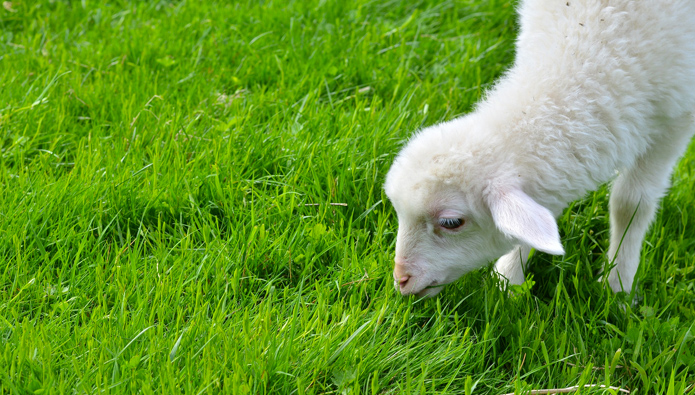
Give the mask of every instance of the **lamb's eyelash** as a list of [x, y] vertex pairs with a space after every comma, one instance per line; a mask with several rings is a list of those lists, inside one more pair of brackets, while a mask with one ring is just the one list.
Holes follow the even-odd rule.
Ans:
[[461, 218], [439, 218], [438, 222], [440, 226], [441, 226], [447, 229], [454, 229], [458, 228], [464, 224], [464, 220]]

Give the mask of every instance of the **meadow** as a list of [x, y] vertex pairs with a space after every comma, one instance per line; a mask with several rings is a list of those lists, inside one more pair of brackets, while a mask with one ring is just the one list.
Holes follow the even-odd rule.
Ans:
[[577, 386], [580, 394], [695, 394], [695, 144], [674, 170], [672, 186], [646, 239], [635, 295], [614, 294], [599, 280], [608, 246], [607, 187], [571, 205], [558, 220], [567, 254], [559, 258], [536, 252], [530, 262], [528, 282], [505, 293], [490, 267], [467, 275], [433, 299], [402, 298], [393, 287], [392, 270], [397, 219], [382, 189], [385, 174], [403, 142], [420, 128], [465, 114], [513, 61], [517, 25], [513, 2], [501, 0], [357, 0], [255, 1], [5, 0], [0, 14], [0, 393], [38, 394], [153, 393], [220, 394], [529, 394], [531, 390]]

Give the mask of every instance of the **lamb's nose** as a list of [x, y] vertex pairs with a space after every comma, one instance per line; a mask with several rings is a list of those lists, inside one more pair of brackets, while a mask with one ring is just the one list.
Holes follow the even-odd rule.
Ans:
[[403, 290], [406, 286], [408, 282], [411, 277], [407, 275], [404, 275], [398, 279], [399, 283], [399, 286], [401, 293]]
[[411, 276], [405, 268], [404, 260], [397, 257], [396, 260], [393, 274], [395, 282], [398, 284], [398, 288], [402, 295], [404, 293], [404, 289], [407, 285], [409, 280], [410, 280]]

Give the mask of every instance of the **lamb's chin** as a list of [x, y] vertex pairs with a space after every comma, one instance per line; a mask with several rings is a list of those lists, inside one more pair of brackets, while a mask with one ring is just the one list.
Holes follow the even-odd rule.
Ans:
[[440, 286], [431, 286], [424, 289], [416, 294], [418, 297], [423, 298], [428, 298], [433, 297], [440, 293], [444, 288], [444, 284]]

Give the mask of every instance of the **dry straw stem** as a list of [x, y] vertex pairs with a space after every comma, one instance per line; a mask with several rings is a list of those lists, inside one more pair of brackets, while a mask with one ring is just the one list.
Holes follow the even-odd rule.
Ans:
[[[539, 395], [552, 394], [569, 393], [577, 391], [581, 386], [573, 386], [571, 387], [556, 389], [548, 389], [532, 390], [525, 394], [527, 395]], [[585, 388], [600, 387], [609, 389], [616, 390], [623, 393], [629, 394], [631, 392], [628, 390], [616, 387], [601, 385], [588, 384], [581, 387]], [[506, 395], [514, 395], [514, 393], [503, 394]]]

